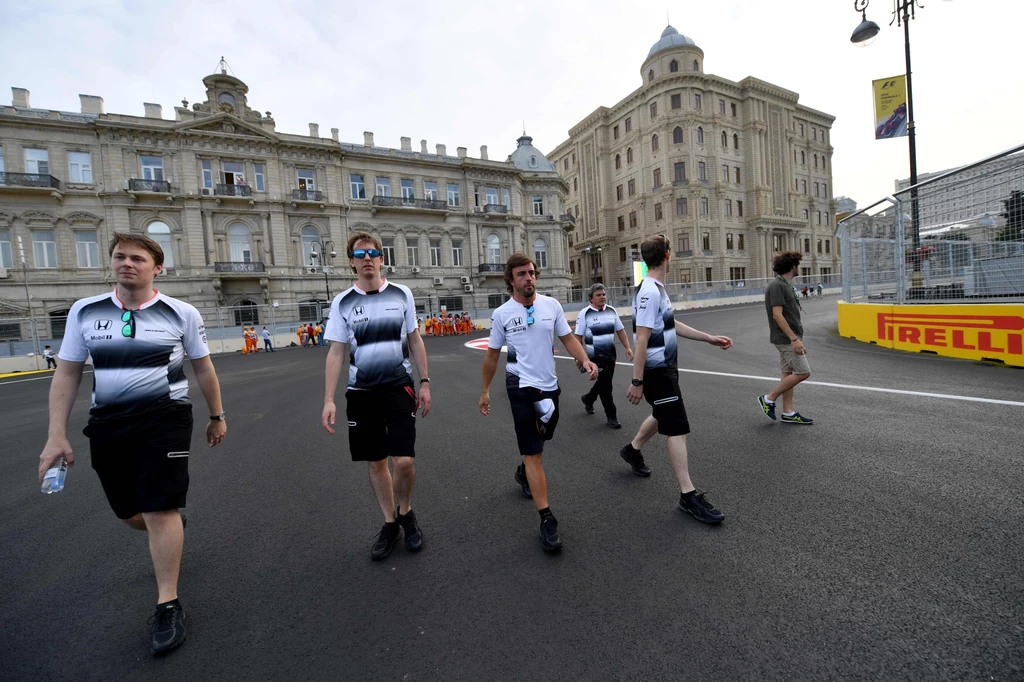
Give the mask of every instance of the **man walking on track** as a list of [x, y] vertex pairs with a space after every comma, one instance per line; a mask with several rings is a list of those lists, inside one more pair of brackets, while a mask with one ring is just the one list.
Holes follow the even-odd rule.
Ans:
[[265, 352], [274, 352], [274, 350], [271, 339], [271, 335], [266, 326], [264, 326], [262, 330], [262, 336], [264, 341], [265, 347]]
[[766, 288], [765, 299], [771, 341], [779, 352], [782, 375], [779, 382], [768, 395], [759, 396], [759, 403], [765, 415], [772, 420], [776, 420], [776, 402], [781, 395], [783, 402], [783, 412], [780, 419], [783, 423], [802, 425], [812, 425], [814, 420], [795, 411], [794, 402], [794, 387], [809, 377], [811, 372], [806, 349], [802, 340], [801, 305], [794, 292], [791, 283], [797, 272], [802, 256], [798, 251], [789, 251], [777, 255], [773, 261], [773, 269], [777, 276]]
[[227, 431], [219, 384], [209, 353], [203, 320], [195, 307], [157, 292], [152, 281], [163, 270], [164, 254], [159, 244], [144, 235], [115, 233], [109, 247], [113, 274], [117, 284], [113, 292], [78, 300], [71, 308], [49, 396], [49, 436], [39, 459], [39, 479], [62, 456], [72, 465], [75, 457], [67, 437], [67, 421], [78, 391], [85, 361], [91, 356], [94, 366], [92, 404], [85, 434], [90, 440], [91, 461], [114, 514], [131, 528], [147, 532], [158, 591], [157, 604], [150, 631], [153, 654], [163, 654], [180, 646], [186, 637], [185, 614], [176, 592], [183, 547], [183, 518], [178, 510], [185, 507], [189, 481], [188, 464], [194, 419], [183, 365], [187, 355], [211, 415], [205, 435], [210, 447], [221, 443]]
[[633, 378], [627, 395], [630, 402], [636, 406], [643, 397], [652, 407], [652, 415], [644, 421], [634, 439], [620, 450], [620, 455], [639, 476], [650, 476], [640, 449], [656, 432], [668, 436], [668, 451], [680, 488], [679, 508], [701, 522], [715, 524], [724, 521], [724, 515], [707, 500], [705, 494], [695, 490], [689, 475], [686, 436], [690, 430], [679, 384], [677, 365], [677, 336], [706, 342], [724, 349], [732, 347], [732, 340], [724, 336], [712, 336], [675, 321], [671, 300], [663, 285], [671, 259], [669, 243], [665, 236], [657, 235], [645, 240], [641, 246], [641, 254], [648, 267], [648, 273], [637, 288], [633, 304], [633, 323], [635, 335]]
[[627, 358], [632, 361], [633, 355], [628, 338], [617, 312], [613, 307], [606, 305], [607, 294], [603, 284], [597, 283], [590, 288], [590, 305], [582, 310], [577, 318], [575, 332], [586, 349], [588, 356], [599, 368], [599, 376], [591, 391], [581, 397], [587, 414], [594, 414], [594, 402], [600, 397], [606, 416], [608, 426], [615, 429], [620, 428], [612, 395], [612, 382], [616, 360], [615, 339], [616, 335], [626, 351]]
[[521, 252], [509, 257], [504, 269], [505, 281], [512, 298], [494, 311], [491, 323], [491, 332], [483, 367], [483, 384], [479, 404], [480, 413], [486, 416], [490, 413], [489, 388], [497, 369], [501, 348], [507, 345], [506, 388], [511, 406], [519, 450], [523, 460], [514, 477], [524, 496], [533, 499], [541, 518], [540, 531], [542, 549], [548, 553], [562, 548], [557, 521], [549, 508], [546, 479], [542, 463], [543, 443], [552, 438], [558, 421], [558, 400], [560, 392], [555, 373], [553, 340], [557, 336], [571, 356], [588, 372], [591, 380], [597, 379], [598, 370], [572, 333], [559, 301], [536, 293], [537, 267], [533, 260]]
[[[424, 417], [430, 412], [431, 400], [426, 351], [415, 320], [415, 303], [411, 292], [407, 287], [389, 282], [380, 275], [383, 258], [382, 246], [376, 238], [365, 232], [357, 232], [350, 237], [347, 247], [349, 262], [358, 277], [356, 283], [333, 300], [325, 337], [331, 342], [326, 362], [326, 378], [322, 426], [333, 435], [336, 416], [335, 395], [345, 358], [350, 358], [346, 397], [346, 410], [351, 460], [368, 462], [370, 482], [386, 521], [371, 547], [371, 559], [381, 560], [389, 556], [404, 531], [406, 549], [413, 552], [422, 549], [423, 539], [411, 502], [415, 478], [415, 416], [421, 406]], [[410, 354], [420, 376], [419, 393], [414, 390]], [[389, 469], [389, 458], [394, 462], [394, 477]]]

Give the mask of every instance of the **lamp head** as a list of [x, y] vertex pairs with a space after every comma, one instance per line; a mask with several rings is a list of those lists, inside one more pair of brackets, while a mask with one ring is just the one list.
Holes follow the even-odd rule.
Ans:
[[329, 255], [332, 259], [333, 258], [337, 256], [337, 252], [333, 250], [329, 253]]
[[874, 22], [866, 19], [866, 13], [862, 13], [862, 21], [855, 30], [851, 37], [851, 42], [856, 46], [861, 47], [865, 47], [873, 42], [880, 31], [879, 26]]

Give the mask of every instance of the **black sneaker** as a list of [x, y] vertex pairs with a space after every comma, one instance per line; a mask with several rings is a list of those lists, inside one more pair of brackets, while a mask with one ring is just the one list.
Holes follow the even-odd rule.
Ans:
[[415, 512], [410, 509], [409, 513], [405, 515], [398, 514], [396, 509], [397, 519], [403, 530], [405, 538], [405, 544], [408, 551], [415, 552], [422, 549], [423, 535], [417, 524], [416, 519]]
[[761, 407], [765, 415], [772, 420], [776, 420], [775, 409], [775, 403], [770, 403], [766, 400], [764, 395], [760, 395], [758, 399]]
[[725, 515], [706, 499], [706, 493], [694, 491], [692, 495], [686, 496], [681, 495], [679, 505], [679, 509], [689, 514], [702, 523], [711, 524], [717, 524], [723, 522]]
[[517, 484], [521, 486], [522, 494], [526, 499], [533, 499], [532, 493], [529, 486], [525, 471], [525, 465], [521, 464], [516, 470], [514, 478]]
[[184, 641], [186, 637], [185, 615], [182, 607], [178, 599], [168, 603], [157, 606], [154, 616], [149, 620], [151, 640], [151, 650], [154, 655], [159, 655], [167, 653], [179, 647]]
[[649, 469], [646, 465], [643, 457], [640, 451], [634, 449], [631, 445], [631, 443], [627, 443], [620, 451], [620, 457], [630, 465], [634, 474], [643, 477], [648, 477], [651, 473]]
[[607, 424], [610, 428], [615, 429], [620, 429], [621, 425], [616, 418], [612, 417], [607, 417]]
[[401, 534], [401, 528], [398, 523], [393, 524], [385, 523], [371, 548], [371, 559], [376, 561], [385, 559], [391, 554], [398, 539]]
[[562, 548], [562, 543], [558, 534], [558, 524], [557, 519], [553, 516], [548, 516], [541, 520], [540, 529], [540, 535], [542, 543], [542, 550], [549, 553], [558, 551]]
[[792, 415], [781, 415], [780, 421], [783, 423], [806, 425], [810, 425], [814, 423], [813, 419], [801, 415], [797, 412]]
[[592, 416], [595, 412], [593, 403], [588, 401], [587, 395], [583, 395], [585, 396], [581, 396], [581, 400], [585, 408], [585, 413]]

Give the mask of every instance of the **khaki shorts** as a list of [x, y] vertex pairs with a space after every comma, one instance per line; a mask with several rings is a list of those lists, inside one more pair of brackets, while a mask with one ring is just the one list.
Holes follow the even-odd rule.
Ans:
[[799, 355], [794, 352], [792, 344], [774, 344], [780, 354], [780, 365], [783, 373], [790, 373], [799, 375], [810, 374], [811, 370], [807, 354]]

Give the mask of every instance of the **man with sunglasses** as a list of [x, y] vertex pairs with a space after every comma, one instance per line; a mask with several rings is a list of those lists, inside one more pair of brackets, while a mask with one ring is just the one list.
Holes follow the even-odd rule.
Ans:
[[557, 300], [537, 293], [536, 282], [539, 275], [535, 262], [523, 253], [514, 253], [507, 262], [504, 271], [506, 286], [513, 297], [494, 311], [491, 322], [491, 332], [483, 367], [483, 384], [479, 404], [480, 413], [486, 416], [490, 413], [489, 387], [496, 372], [502, 346], [507, 347], [506, 386], [513, 417], [518, 446], [523, 462], [516, 470], [514, 479], [521, 488], [524, 497], [532, 498], [541, 517], [540, 532], [542, 548], [545, 552], [557, 552], [562, 545], [558, 531], [558, 524], [549, 507], [546, 478], [542, 463], [544, 441], [552, 439], [558, 420], [558, 400], [560, 392], [555, 371], [553, 348], [554, 336], [558, 337], [567, 351], [588, 374], [592, 381], [598, 377], [598, 368], [590, 361], [566, 320], [561, 305]]
[[189, 485], [188, 460], [192, 437], [193, 418], [184, 366], [186, 354], [211, 414], [205, 437], [211, 448], [224, 440], [226, 426], [218, 380], [210, 358], [204, 323], [198, 311], [190, 304], [165, 296], [153, 288], [154, 277], [162, 271], [164, 255], [160, 245], [144, 235], [115, 233], [109, 247], [112, 270], [117, 283], [113, 292], [80, 300], [71, 307], [59, 355], [62, 360], [53, 378], [49, 398], [49, 437], [39, 459], [39, 479], [62, 455], [71, 466], [75, 457], [67, 437], [67, 421], [78, 391], [85, 361], [91, 356], [94, 370], [91, 416], [84, 432], [90, 441], [91, 462], [115, 515], [131, 528], [146, 531], [158, 589], [157, 605], [150, 632], [153, 654], [163, 654], [182, 644], [186, 635], [184, 611], [178, 599], [177, 586], [183, 546], [183, 519], [178, 509], [184, 508]]
[[[416, 323], [414, 298], [407, 287], [389, 282], [380, 275], [383, 259], [381, 243], [367, 232], [357, 232], [350, 237], [347, 247], [350, 265], [358, 276], [356, 283], [333, 300], [325, 337], [331, 343], [328, 350], [322, 427], [333, 435], [336, 417], [335, 394], [346, 356], [350, 358], [346, 396], [346, 410], [351, 460], [368, 462], [370, 482], [386, 521], [371, 547], [371, 560], [381, 560], [388, 557], [404, 532], [406, 549], [414, 553], [422, 548], [423, 540], [411, 502], [415, 478], [415, 417], [421, 405], [424, 418], [430, 411], [431, 399], [425, 348]], [[414, 388], [410, 356], [418, 369], [420, 386], [418, 393]], [[389, 469], [389, 458], [394, 462], [394, 476]]]

